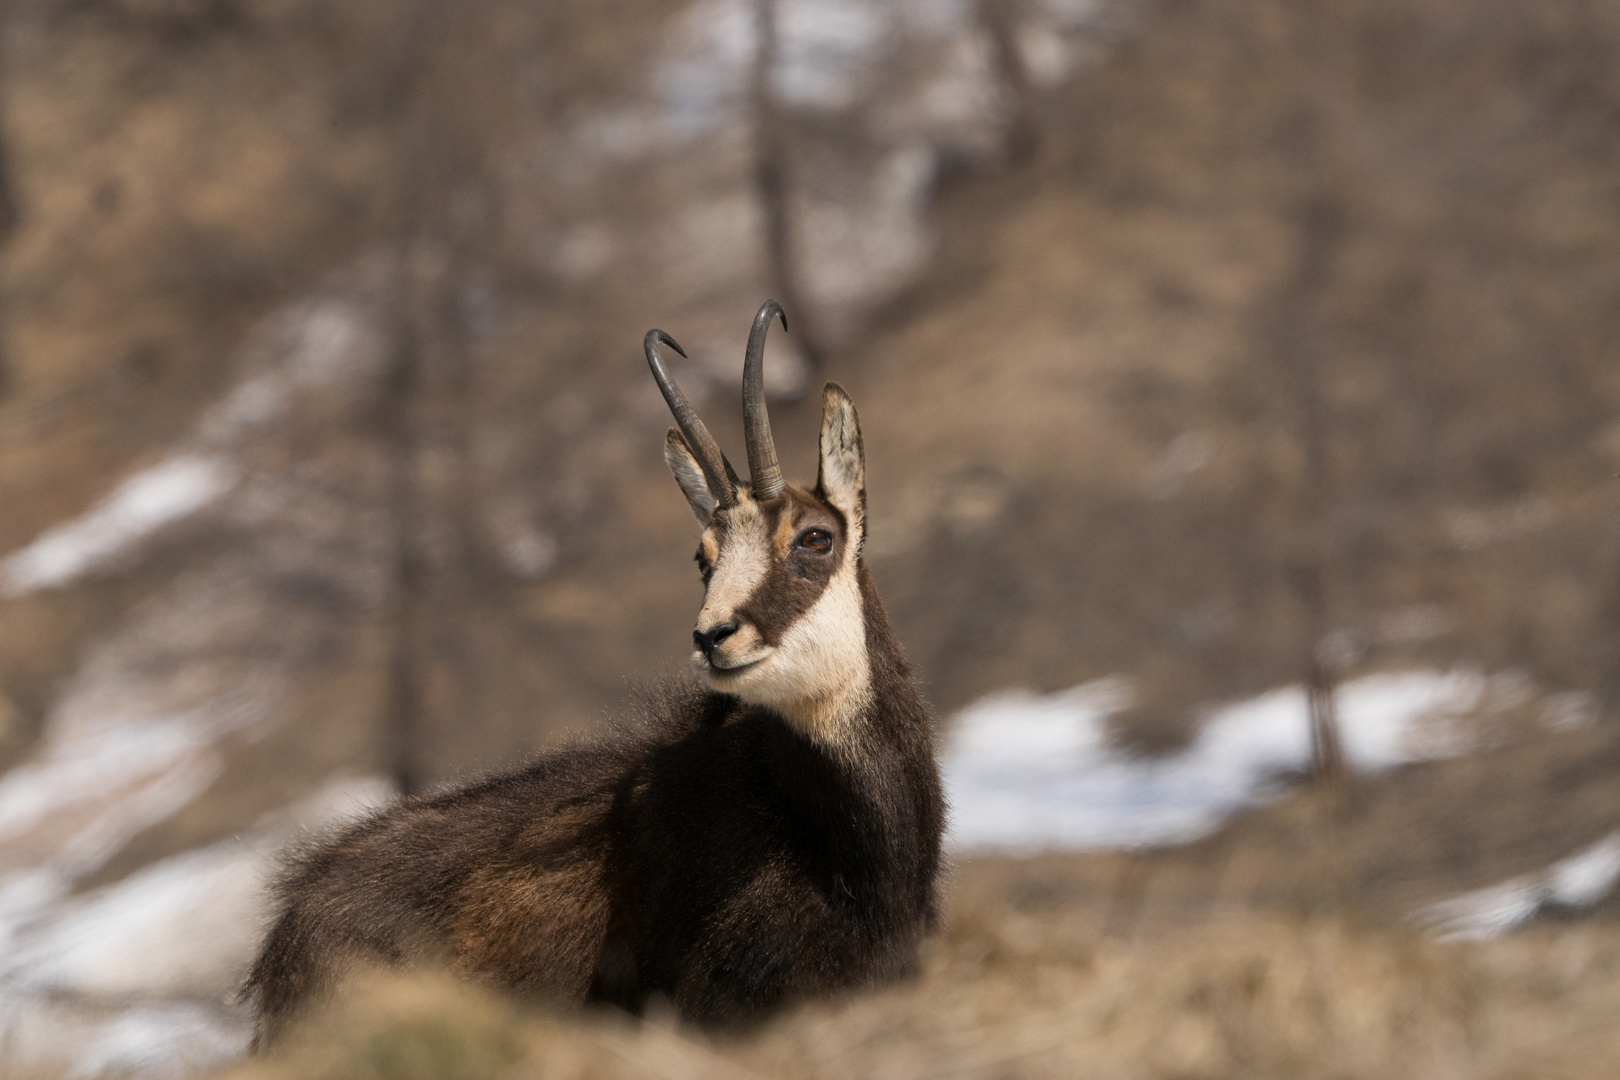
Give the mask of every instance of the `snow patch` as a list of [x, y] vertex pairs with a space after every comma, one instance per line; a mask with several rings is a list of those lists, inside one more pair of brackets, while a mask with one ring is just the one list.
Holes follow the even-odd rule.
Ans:
[[1482, 940], [1496, 937], [1531, 918], [1548, 907], [1583, 907], [1595, 903], [1620, 884], [1620, 831], [1615, 831], [1589, 847], [1537, 873], [1519, 877], [1426, 906], [1418, 911], [1415, 919], [1438, 930], [1441, 940]]
[[205, 509], [244, 484], [243, 443], [249, 436], [273, 434], [272, 424], [296, 406], [300, 394], [373, 384], [383, 368], [386, 340], [377, 327], [381, 273], [376, 259], [367, 259], [347, 275], [346, 292], [335, 296], [319, 296], [286, 306], [260, 323], [237, 352], [247, 374], [221, 399], [205, 410], [189, 440], [164, 460], [125, 479], [111, 493], [75, 519], [52, 527], [28, 545], [0, 560], [0, 597], [14, 597], [67, 584], [118, 560], [151, 535]]
[[221, 456], [181, 453], [129, 477], [108, 496], [79, 518], [52, 528], [30, 544], [0, 561], [0, 595], [16, 596], [65, 584], [104, 564], [124, 550], [162, 528], [198, 512], [228, 491], [237, 482], [238, 470]]
[[159, 1078], [184, 1076], [223, 1064], [246, 1053], [250, 1036], [246, 1025], [226, 1022], [227, 1009], [194, 1002], [171, 1002], [133, 1006], [109, 1012], [88, 1004], [18, 996], [0, 987], [0, 1065], [12, 1070], [8, 1075], [58, 1075], [80, 1080], [105, 1076]]
[[[1263, 801], [1275, 793], [1277, 777], [1305, 769], [1310, 753], [1305, 694], [1299, 686], [1281, 689], [1214, 711], [1186, 751], [1160, 758], [1130, 758], [1110, 748], [1105, 721], [1129, 702], [1128, 686], [1120, 679], [1105, 679], [1045, 697], [1017, 691], [989, 696], [960, 713], [942, 762], [952, 812], [951, 841], [958, 848], [1033, 850], [1045, 848], [1091, 849], [1188, 841], [1209, 832], [1234, 811]], [[1439, 714], [1464, 712], [1477, 705], [1488, 683], [1481, 674], [1420, 671], [1369, 676], [1341, 685], [1338, 700], [1345, 754], [1351, 767], [1365, 772], [1461, 752], [1461, 740], [1432, 732], [1424, 721]]]
[[323, 386], [354, 375], [371, 373], [380, 361], [382, 343], [373, 326], [373, 321], [362, 307], [347, 299], [322, 299], [311, 303], [295, 314], [291, 321], [295, 338], [289, 361], [294, 377], [307, 385]]
[[502, 561], [512, 574], [527, 581], [542, 577], [555, 561], [558, 549], [557, 541], [548, 533], [538, 530], [532, 530], [513, 537], [501, 545]]
[[[710, 0], [687, 11], [677, 36], [680, 43], [659, 66], [654, 79], [672, 135], [690, 138], [706, 133], [731, 120], [742, 107], [757, 49], [755, 6], [746, 0]], [[833, 110], [853, 105], [864, 73], [882, 56], [881, 42], [889, 26], [882, 8], [856, 0], [794, 0], [778, 7], [778, 62], [771, 74], [772, 92], [786, 105]]]
[[0, 945], [12, 951], [28, 929], [49, 915], [78, 882], [101, 867], [134, 836], [174, 815], [209, 788], [223, 770], [225, 758], [216, 744], [224, 735], [253, 723], [268, 710], [268, 695], [246, 695], [168, 716], [136, 712], [95, 727], [54, 731], [39, 758], [0, 776], [0, 838], [11, 850], [0, 849]]
[[773, 89], [779, 99], [792, 104], [832, 110], [854, 105], [861, 72], [879, 56], [882, 38], [888, 28], [881, 6], [853, 0], [818, 0], [781, 5], [778, 25], [780, 62], [772, 76]]
[[162, 860], [113, 884], [70, 899], [59, 897], [20, 932], [0, 960], [0, 1071], [51, 1071], [77, 1077], [120, 1076], [168, 1077], [222, 1064], [245, 1053], [250, 1035], [250, 1017], [232, 1001], [269, 916], [263, 884], [279, 849], [295, 832], [349, 820], [385, 803], [393, 795], [389, 784], [374, 778], [336, 779], [310, 798], [271, 817], [251, 833]]
[[80, 993], [125, 994], [182, 993], [213, 989], [221, 946], [231, 954], [229, 967], [245, 966], [251, 944], [242, 928], [244, 913], [258, 914], [261, 869], [260, 853], [241, 841], [234, 840], [178, 855], [149, 866], [112, 887], [58, 905], [0, 960], [0, 980], [39, 989], [71, 986]]

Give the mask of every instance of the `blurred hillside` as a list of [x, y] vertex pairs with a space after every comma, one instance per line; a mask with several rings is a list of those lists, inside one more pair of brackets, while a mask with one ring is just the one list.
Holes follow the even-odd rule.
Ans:
[[[767, 127], [751, 91], [754, 8], [741, 1], [18, 0], [6, 8], [0, 76], [7, 189], [15, 206], [0, 290], [0, 762], [24, 794], [0, 802], [4, 930], [171, 856], [240, 835], [266, 838], [358, 776], [431, 784], [502, 764], [597, 725], [639, 684], [682, 666], [698, 595], [691, 520], [659, 457], [668, 418], [636, 347], [647, 327], [669, 330], [693, 357], [677, 374], [724, 443], [738, 446], [737, 383], [748, 318], [779, 281], [755, 157], [768, 144], [785, 173], [797, 309], [766, 363], [785, 469], [809, 475], [819, 380], [836, 377], [859, 402], [869, 456], [872, 573], [941, 716], [1010, 685], [1048, 692], [1109, 675], [1129, 679], [1134, 703], [1110, 722], [1129, 754], [1183, 746], [1211, 705], [1298, 681], [1312, 664], [1339, 680], [1401, 667], [1478, 667], [1508, 689], [1469, 723], [1480, 752], [1354, 784], [1327, 834], [1310, 797], [1254, 812], [1202, 845], [1167, 853], [984, 863], [1010, 909], [1107, 911], [1150, 886], [1168, 912], [1204, 911], [1212, 901], [1311, 909], [1351, 902], [1386, 914], [1544, 867], [1620, 827], [1620, 506], [1620, 11], [1585, 0], [1433, 0], [946, 3], [783, 0]], [[223, 994], [212, 973], [185, 993]]]
[[[565, 732], [591, 729], [636, 680], [681, 667], [697, 584], [688, 562], [693, 530], [658, 455], [667, 416], [634, 345], [648, 324], [670, 328], [696, 358], [681, 375], [725, 432], [748, 316], [768, 289], [747, 113], [747, 5], [346, 5], [33, 5], [11, 19], [11, 169], [23, 220], [9, 250], [7, 438], [0, 463], [8, 579], [0, 669], [9, 703], [6, 754], [15, 762], [58, 717], [103, 709], [159, 716], [205, 711], [253, 686], [254, 702], [210, 790], [129, 846], [106, 873], [237, 830], [339, 771], [410, 771], [427, 783], [512, 759]], [[854, 3], [826, 24], [793, 7], [783, 13], [783, 56], [810, 54], [809, 75], [784, 60], [778, 79], [810, 310], [801, 319], [837, 350], [831, 374], [862, 379], [855, 349], [884, 300], [918, 279], [935, 234], [922, 214], [939, 172], [998, 160], [1002, 113], [976, 23], [925, 5], [878, 15]], [[808, 463], [813, 416], [793, 403], [810, 380], [802, 358], [785, 349], [770, 359], [788, 460]], [[160, 504], [146, 525], [123, 534], [102, 509]], [[1092, 22], [1045, 20], [1046, 36], [1098, 37]], [[873, 388], [865, 405], [879, 429], [886, 407]], [[899, 490], [900, 464], [873, 463]]]

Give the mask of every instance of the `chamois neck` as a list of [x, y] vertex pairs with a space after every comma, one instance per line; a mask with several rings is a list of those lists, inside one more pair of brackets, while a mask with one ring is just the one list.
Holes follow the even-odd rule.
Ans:
[[861, 746], [870, 744], [872, 739], [909, 744], [919, 735], [931, 745], [931, 723], [907, 661], [892, 630], [864, 561], [857, 559], [855, 571], [864, 637], [861, 678], [842, 687], [843, 692], [798, 705], [793, 713], [783, 710], [788, 721], [844, 757], [857, 753]]
[[858, 732], [874, 701], [868, 668], [868, 678], [840, 687], [823, 696], [787, 705], [777, 709], [793, 728], [842, 755], [852, 750]]
[[909, 664], [888, 620], [887, 615], [865, 563], [862, 559], [857, 566], [857, 577], [861, 599], [868, 665], [872, 686], [876, 696], [887, 701], [897, 697], [909, 708], [914, 703], [921, 708], [921, 699]]

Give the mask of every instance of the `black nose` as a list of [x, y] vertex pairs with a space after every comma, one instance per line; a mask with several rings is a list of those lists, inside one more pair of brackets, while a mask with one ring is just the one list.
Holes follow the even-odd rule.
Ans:
[[718, 625], [707, 631], [694, 630], [693, 639], [696, 647], [702, 651], [706, 657], [712, 654], [713, 650], [724, 640], [739, 630], [737, 622], [726, 622]]

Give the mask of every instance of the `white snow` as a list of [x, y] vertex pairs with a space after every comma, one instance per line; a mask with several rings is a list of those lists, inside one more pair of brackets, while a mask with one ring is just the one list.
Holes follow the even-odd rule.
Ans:
[[150, 1077], [174, 1076], [229, 1061], [245, 1051], [249, 1035], [248, 1017], [232, 1000], [268, 917], [263, 883], [278, 850], [295, 831], [352, 817], [390, 798], [389, 785], [373, 778], [339, 779], [249, 833], [155, 863], [114, 884], [71, 898], [58, 897], [20, 930], [0, 958], [0, 1074], [33, 1069], [89, 1078], [111, 1074]]
[[860, 71], [874, 60], [887, 27], [883, 7], [858, 0], [815, 0], [781, 5], [778, 23], [780, 64], [771, 76], [778, 98], [794, 104], [829, 109], [844, 108], [854, 103]]
[[501, 546], [502, 559], [508, 570], [518, 577], [530, 580], [542, 577], [555, 561], [558, 547], [555, 537], [538, 529], [515, 536]]
[[95, 726], [61, 724], [62, 707], [38, 757], [0, 776], [0, 841], [12, 847], [0, 849], [0, 948], [11, 950], [27, 928], [49, 915], [78, 882], [98, 869], [135, 835], [175, 814], [213, 784], [225, 765], [219, 740], [256, 722], [269, 706], [268, 696], [248, 694], [214, 700], [205, 706], [168, 715], [135, 710]]
[[127, 994], [185, 993], [214, 982], [219, 946], [227, 942], [238, 966], [246, 965], [249, 940], [241, 925], [244, 912], [257, 913], [261, 884], [261, 853], [237, 839], [171, 857], [141, 870], [111, 888], [55, 905], [0, 961], [0, 980], [37, 988], [71, 986], [80, 993]]
[[[385, 511], [363, 454], [319, 454], [327, 443], [351, 437], [343, 423], [316, 428], [368, 398], [387, 356], [379, 319], [387, 294], [387, 264], [365, 257], [312, 295], [263, 319], [235, 351], [236, 382], [164, 461], [127, 479], [96, 505], [0, 562], [0, 593], [18, 594], [65, 583], [84, 573], [134, 560], [144, 539], [192, 514], [217, 513], [235, 540], [224, 553], [181, 572], [91, 641], [45, 717], [39, 741], [25, 761], [0, 775], [0, 1075], [171, 1075], [236, 1056], [246, 1043], [245, 1019], [228, 1003], [263, 925], [261, 875], [295, 822], [264, 825], [253, 833], [147, 867], [106, 888], [84, 893], [85, 883], [136, 836], [178, 813], [217, 782], [231, 753], [275, 722], [289, 680], [298, 678], [342, 618], [362, 618], [386, 592], [388, 545], [378, 522]], [[546, 554], [538, 537], [519, 552], [535, 570]], [[287, 590], [289, 575], [325, 589]], [[348, 809], [376, 800], [349, 794]]]
[[228, 491], [237, 480], [237, 468], [221, 457], [182, 452], [126, 479], [108, 496], [78, 518], [52, 528], [25, 547], [0, 561], [0, 595], [15, 596], [64, 584], [104, 564], [124, 550], [162, 528], [199, 511]]
[[373, 373], [382, 360], [383, 342], [374, 325], [374, 320], [363, 306], [344, 298], [321, 298], [295, 309], [288, 321], [295, 336], [288, 364], [295, 380], [307, 386], [325, 386], [344, 378]]
[[1550, 899], [1555, 903], [1575, 907], [1592, 904], [1606, 895], [1620, 878], [1620, 831], [1616, 831], [1587, 849], [1553, 866], [1549, 872]]
[[0, 597], [13, 597], [60, 586], [128, 557], [134, 547], [157, 532], [206, 509], [234, 491], [256, 492], [260, 488], [241, 482], [247, 473], [241, 452], [248, 436], [266, 436], [273, 422], [291, 410], [299, 393], [335, 391], [375, 382], [385, 361], [385, 338], [377, 329], [375, 293], [380, 272], [377, 258], [363, 258], [336, 287], [279, 309], [252, 331], [238, 351], [248, 370], [229, 392], [202, 413], [191, 437], [158, 463], [125, 478], [115, 489], [79, 516], [52, 527], [24, 547], [0, 560]]
[[223, 758], [215, 752], [206, 752], [184, 761], [122, 793], [119, 797], [99, 808], [90, 822], [66, 838], [44, 861], [0, 877], [0, 945], [10, 945], [21, 928], [47, 911], [81, 879], [99, 868], [139, 832], [172, 816], [208, 788], [223, 769]]
[[[772, 74], [772, 89], [782, 103], [834, 110], [852, 105], [862, 72], [879, 59], [887, 21], [883, 8], [860, 0], [794, 0], [780, 5], [778, 16], [778, 64]], [[676, 35], [679, 45], [659, 64], [654, 78], [666, 113], [663, 119], [678, 137], [707, 133], [742, 106], [756, 50], [754, 6], [747, 0], [709, 0], [688, 10]]]
[[11, 1075], [65, 1076], [77, 1080], [108, 1076], [154, 1078], [178, 1077], [223, 1064], [246, 1053], [249, 1036], [247, 1026], [239, 1020], [233, 1023], [228, 1009], [195, 1002], [169, 1001], [138, 1004], [109, 1011], [87, 1004], [50, 1000], [30, 994], [16, 995], [0, 986], [0, 1065]]
[[1543, 909], [1552, 906], [1577, 907], [1589, 905], [1606, 896], [1620, 881], [1620, 831], [1613, 832], [1589, 847], [1537, 873], [1526, 875], [1429, 905], [1415, 914], [1418, 921], [1438, 929], [1442, 940], [1481, 940], [1494, 937], [1524, 922]]
[[[951, 842], [958, 848], [1033, 850], [1045, 848], [1090, 849], [1187, 841], [1211, 830], [1235, 810], [1262, 801], [1275, 791], [1277, 777], [1306, 768], [1310, 754], [1305, 696], [1299, 687], [1281, 689], [1213, 712], [1185, 751], [1156, 759], [1123, 756], [1108, 745], [1106, 719], [1130, 701], [1125, 682], [1109, 678], [1045, 697], [1017, 691], [990, 696], [960, 713], [942, 763], [951, 807]], [[1340, 686], [1338, 700], [1346, 758], [1353, 768], [1366, 772], [1461, 751], [1463, 745], [1422, 721], [1472, 708], [1485, 690], [1486, 678], [1474, 673], [1417, 671], [1366, 676]]]
[[53, 740], [37, 760], [25, 763], [0, 776], [0, 841], [24, 832], [58, 809], [80, 802], [98, 802], [117, 791], [160, 774], [205, 747], [213, 732], [193, 714], [170, 717], [135, 716], [128, 722], [109, 725], [88, 739], [68, 738]]
[[[953, 0], [879, 4], [866, 0], [788, 0], [777, 8], [778, 62], [770, 77], [777, 99], [793, 107], [834, 111], [854, 105], [884, 64], [892, 61], [892, 34], [939, 42], [947, 40], [977, 41], [982, 35], [971, 5]], [[756, 50], [754, 6], [747, 0], [707, 0], [688, 9], [673, 36], [677, 42], [656, 69], [655, 81], [666, 111], [665, 122], [687, 137], [709, 131], [730, 120], [743, 103]], [[1020, 28], [1020, 44], [1034, 75], [1046, 85], [1059, 80], [1076, 65], [1076, 47], [1065, 35], [1098, 24], [1104, 5], [1088, 1], [1079, 5], [1044, 5], [1029, 10]]]

